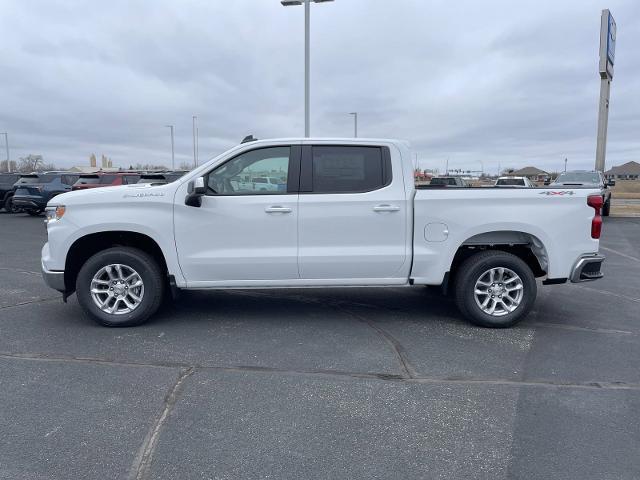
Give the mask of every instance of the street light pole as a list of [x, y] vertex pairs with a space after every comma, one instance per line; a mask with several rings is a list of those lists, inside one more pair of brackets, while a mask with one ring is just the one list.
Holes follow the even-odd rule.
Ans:
[[11, 166], [9, 152], [8, 132], [4, 132], [0, 134], [1, 134], [5, 136], [6, 150], [7, 170], [8, 173], [11, 173]]
[[354, 119], [354, 137], [357, 138], [358, 136], [358, 113], [356, 112], [352, 112], [348, 114], [351, 115], [353, 115]]
[[193, 116], [193, 140], [194, 162], [194, 168], [197, 167], [198, 163], [198, 141], [197, 116]]
[[172, 169], [176, 170], [175, 169], [175, 160], [174, 141], [174, 126], [172, 125], [166, 125], [167, 128], [170, 128], [171, 140], [172, 163]]
[[568, 158], [565, 158], [564, 161], [564, 171], [566, 174], [567, 170], [567, 166]]
[[304, 4], [305, 10], [305, 136], [306, 138], [310, 137], [310, 6], [311, 2], [317, 3], [321, 3], [333, 1], [334, 0], [281, 0], [281, 4], [284, 6], [298, 6]]

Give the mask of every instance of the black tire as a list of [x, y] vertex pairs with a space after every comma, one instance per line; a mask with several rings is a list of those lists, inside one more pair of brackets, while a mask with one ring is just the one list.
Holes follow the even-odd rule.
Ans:
[[5, 200], [4, 207], [5, 211], [9, 212], [10, 213], [18, 213], [20, 209], [16, 207], [13, 202], [13, 195], [11, 195]]
[[[514, 325], [526, 317], [533, 306], [537, 293], [537, 287], [535, 277], [530, 267], [518, 257], [510, 253], [499, 251], [485, 251], [473, 255], [464, 261], [458, 269], [456, 277], [455, 288], [456, 303], [461, 313], [473, 324], [484, 327], [497, 328], [506, 328]], [[513, 311], [497, 316], [484, 312], [476, 300], [475, 290], [477, 281], [487, 272], [494, 268], [506, 268], [518, 275], [522, 284], [522, 297], [519, 303]]]
[[[142, 324], [157, 311], [163, 300], [165, 284], [161, 270], [157, 262], [148, 254], [138, 249], [127, 247], [114, 247], [100, 252], [89, 258], [81, 268], [76, 281], [76, 291], [79, 303], [87, 314], [99, 324], [109, 327], [128, 327]], [[93, 299], [91, 293], [91, 285], [93, 277], [104, 267], [113, 264], [120, 264], [135, 270], [139, 275], [144, 285], [144, 293], [140, 302], [136, 308], [127, 313], [116, 314], [108, 313], [100, 309]]]
[[602, 216], [608, 217], [610, 214], [611, 200], [610, 198], [603, 204], [602, 211]]

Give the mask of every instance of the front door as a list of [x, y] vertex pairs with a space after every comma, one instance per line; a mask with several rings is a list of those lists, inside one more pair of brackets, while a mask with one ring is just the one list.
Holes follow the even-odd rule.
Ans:
[[216, 167], [204, 177], [207, 190], [200, 208], [188, 206], [178, 200], [175, 207], [175, 236], [179, 262], [189, 287], [201, 287], [221, 285], [249, 285], [266, 280], [295, 280], [299, 278], [297, 260], [298, 187], [300, 146], [279, 146], [255, 149], [241, 154]]

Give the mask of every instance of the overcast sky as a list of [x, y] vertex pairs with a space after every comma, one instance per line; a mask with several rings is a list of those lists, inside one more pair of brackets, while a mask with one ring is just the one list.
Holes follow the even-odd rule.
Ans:
[[[448, 157], [450, 167], [496, 171], [498, 167], [534, 165], [548, 170], [561, 169], [566, 156], [571, 168], [594, 168], [599, 85], [598, 58], [600, 10], [610, 7], [618, 25], [615, 75], [612, 87], [607, 166], [640, 159], [640, 0], [543, 0], [340, 0], [312, 6], [312, 136], [351, 136], [354, 128], [348, 112], [358, 111], [360, 136], [402, 138], [411, 141], [423, 167], [443, 169]], [[90, 153], [109, 155], [115, 164], [171, 163], [169, 130], [163, 125], [176, 125], [176, 164], [192, 160], [192, 114], [199, 117], [201, 162], [233, 146], [250, 132], [260, 138], [302, 136], [304, 129], [303, 95], [304, 15], [302, 7], [283, 8], [278, 0], [111, 0], [107, 2], [1, 0], [0, 5], [0, 131], [8, 131], [12, 160], [33, 152], [60, 166], [88, 164]]]

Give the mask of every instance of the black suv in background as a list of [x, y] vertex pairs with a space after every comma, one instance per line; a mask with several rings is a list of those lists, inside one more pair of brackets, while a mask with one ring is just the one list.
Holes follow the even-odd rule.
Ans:
[[55, 196], [59, 194], [71, 191], [73, 184], [79, 179], [79, 174], [65, 173], [56, 173], [47, 172], [43, 173], [24, 175], [15, 184], [16, 189], [13, 198], [13, 206], [32, 215], [37, 215], [44, 211], [48, 201]]
[[15, 190], [14, 185], [19, 179], [21, 175], [17, 173], [4, 173], [0, 175], [0, 210], [2, 208], [8, 212], [14, 212], [15, 210], [12, 202], [12, 198], [14, 194]]

